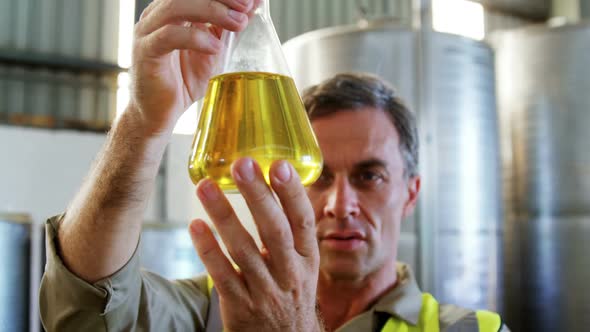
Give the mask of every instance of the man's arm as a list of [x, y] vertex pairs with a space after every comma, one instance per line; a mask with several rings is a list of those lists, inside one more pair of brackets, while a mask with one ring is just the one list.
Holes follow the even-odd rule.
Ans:
[[169, 136], [168, 131], [153, 137], [147, 136], [137, 120], [139, 113], [131, 106], [114, 125], [98, 158], [95, 165], [68, 210], [62, 222], [58, 236], [60, 252], [65, 265], [74, 273], [88, 282], [93, 282], [111, 275], [122, 267], [130, 258], [134, 252], [139, 238], [143, 213], [154, 183], [155, 179]]
[[47, 264], [41, 284], [39, 300], [41, 320], [46, 331], [72, 332], [85, 331], [204, 331], [208, 320], [209, 301], [206, 278], [202, 277], [172, 282], [147, 271], [139, 271], [139, 255], [134, 255], [124, 267], [113, 275], [91, 284], [79, 278], [66, 269], [56, 250], [56, 239], [60, 224], [60, 216], [49, 219], [46, 225], [47, 255]]
[[253, 1], [223, 0], [154, 0], [144, 12], [135, 28], [133, 53], [131, 102], [126, 111], [114, 125], [102, 151], [84, 184], [68, 209], [58, 234], [59, 249], [66, 266], [76, 275], [89, 282], [97, 281], [116, 272], [131, 258], [138, 241], [143, 213], [150, 194], [163, 153], [177, 119], [194, 101], [203, 95], [221, 47], [219, 39], [222, 29], [241, 30], [247, 25], [247, 13], [253, 8]]

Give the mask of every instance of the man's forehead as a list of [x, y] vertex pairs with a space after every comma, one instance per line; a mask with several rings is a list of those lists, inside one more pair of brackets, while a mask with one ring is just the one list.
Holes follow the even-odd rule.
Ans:
[[324, 156], [326, 164], [339, 164], [348, 167], [352, 167], [357, 164], [374, 160], [382, 160], [386, 165], [392, 159], [397, 159], [399, 152], [399, 138], [395, 129], [388, 116], [382, 110], [357, 110], [353, 111], [343, 111], [313, 120], [312, 124]]
[[358, 110], [344, 110], [312, 120], [312, 126], [316, 135], [318, 140], [333, 143], [332, 141], [340, 142], [349, 144], [364, 145], [372, 144], [376, 147], [390, 143], [398, 144], [399, 138], [397, 131], [387, 114], [383, 111], [370, 108]]

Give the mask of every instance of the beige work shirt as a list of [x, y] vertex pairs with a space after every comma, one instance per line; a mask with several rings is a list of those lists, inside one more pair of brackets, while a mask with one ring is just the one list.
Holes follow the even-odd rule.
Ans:
[[[169, 281], [153, 273], [140, 269], [137, 251], [127, 264], [112, 276], [91, 284], [77, 277], [65, 267], [58, 253], [57, 244], [57, 232], [59, 228], [60, 218], [55, 216], [47, 221], [46, 230], [47, 263], [40, 290], [40, 311], [43, 324], [48, 332], [91, 331], [152, 331], [156, 332], [171, 331], [221, 331], [221, 325], [217, 297], [214, 293], [209, 300], [206, 275], [200, 276], [190, 279]], [[398, 286], [386, 294], [373, 306], [338, 329], [337, 332], [379, 331], [388, 319], [393, 316], [415, 325], [418, 321], [422, 305], [422, 294], [408, 266], [404, 264], [399, 264], [397, 273], [399, 282]], [[477, 322], [474, 312], [451, 305], [441, 305], [439, 315], [440, 331], [478, 331]]]

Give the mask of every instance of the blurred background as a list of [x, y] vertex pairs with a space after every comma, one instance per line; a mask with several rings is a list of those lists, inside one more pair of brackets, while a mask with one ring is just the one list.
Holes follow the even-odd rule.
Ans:
[[[590, 292], [584, 289], [590, 279], [590, 101], [590, 25], [584, 20], [590, 17], [590, 0], [270, 0], [271, 15], [299, 90], [341, 71], [367, 71], [387, 78], [418, 115], [421, 139], [421, 169], [423, 188], [418, 212], [403, 224], [399, 259], [412, 265], [424, 290], [433, 293], [439, 300], [475, 309], [483, 308], [499, 311], [513, 331], [585, 331], [590, 324]], [[110, 125], [127, 104], [132, 31], [134, 23], [149, 0], [0, 0], [0, 262], [0, 331], [41, 331], [37, 306], [38, 285], [44, 264], [43, 223], [48, 217], [65, 211], [101, 146]], [[140, 250], [145, 267], [171, 278], [187, 277], [203, 271], [186, 232], [187, 222], [196, 216], [207, 216], [195, 198], [187, 170], [188, 156], [199, 106], [196, 102], [179, 122], [166, 153], [146, 215]], [[244, 203], [237, 194], [229, 197], [251, 231], [254, 227]]]

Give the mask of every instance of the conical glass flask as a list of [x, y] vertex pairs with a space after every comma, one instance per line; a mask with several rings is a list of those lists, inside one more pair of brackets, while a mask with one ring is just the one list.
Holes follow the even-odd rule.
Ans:
[[310, 185], [320, 176], [323, 162], [321, 152], [293, 80], [287, 67], [280, 43], [271, 19], [268, 0], [263, 0], [251, 18], [246, 29], [239, 33], [224, 31], [221, 37], [225, 47], [215, 74], [210, 80], [199, 117], [189, 160], [189, 171], [191, 179], [195, 183], [206, 177], [214, 179], [225, 192], [237, 191], [230, 172], [231, 164], [240, 157], [251, 157], [259, 163], [269, 184], [269, 167], [275, 160], [287, 160], [292, 164], [300, 176], [303, 185]]

